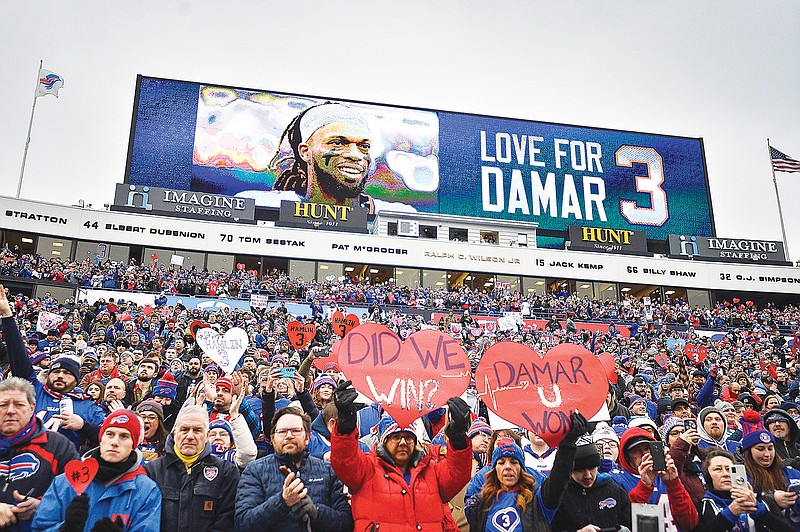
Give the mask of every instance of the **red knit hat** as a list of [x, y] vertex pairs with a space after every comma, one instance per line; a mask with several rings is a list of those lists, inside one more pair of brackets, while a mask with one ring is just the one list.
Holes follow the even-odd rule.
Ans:
[[215, 384], [217, 388], [223, 388], [230, 392], [232, 392], [233, 385], [232, 380], [228, 377], [221, 377], [216, 380]]
[[102, 424], [99, 430], [99, 440], [101, 440], [105, 431], [109, 428], [122, 428], [129, 431], [136, 446], [141, 444], [143, 436], [143, 423], [136, 413], [130, 410], [124, 409], [113, 411]]

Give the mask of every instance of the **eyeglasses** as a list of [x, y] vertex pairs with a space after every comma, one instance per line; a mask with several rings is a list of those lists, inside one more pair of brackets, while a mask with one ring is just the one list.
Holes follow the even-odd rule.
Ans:
[[305, 431], [305, 429], [301, 427], [292, 427], [294, 428], [282, 429], [275, 429], [274, 434], [282, 438], [286, 437], [289, 432], [294, 436], [298, 436], [302, 435]]
[[682, 429], [673, 429], [675, 430], [671, 430], [668, 434], [671, 436], [678, 436], [684, 433], [686, 431]]
[[398, 443], [402, 440], [410, 444], [414, 442], [414, 436], [411, 435], [393, 434], [387, 437], [387, 441], [393, 443]]
[[618, 449], [620, 444], [615, 441], [611, 440], [607, 440], [605, 441], [599, 441], [595, 443], [595, 444], [599, 451], [606, 447], [610, 449]]

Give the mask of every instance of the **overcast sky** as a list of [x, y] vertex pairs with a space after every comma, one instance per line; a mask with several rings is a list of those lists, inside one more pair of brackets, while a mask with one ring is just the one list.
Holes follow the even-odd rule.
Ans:
[[[114, 184], [123, 182], [137, 74], [242, 87], [571, 124], [703, 138], [717, 235], [782, 240], [766, 142], [800, 160], [800, 4], [797, 0], [754, 2], [750, 0], [641, 2], [438, 1], [288, 2], [135, 1], [3, 1], [0, 23], [0, 157], [3, 161], [0, 195], [15, 196], [39, 62], [66, 79], [59, 98], [39, 98], [21, 197], [71, 205], [82, 199], [96, 207], [113, 200]], [[777, 173], [792, 260], [800, 259], [800, 174]]]

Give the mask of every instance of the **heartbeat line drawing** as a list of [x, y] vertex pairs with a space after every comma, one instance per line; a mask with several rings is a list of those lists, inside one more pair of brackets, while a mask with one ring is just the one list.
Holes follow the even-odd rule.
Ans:
[[445, 378], [459, 378], [467, 376], [472, 376], [472, 372], [466, 370], [455, 374], [448, 374], [440, 375], [440, 377]]
[[[526, 380], [519, 380], [520, 385], [510, 386], [499, 386], [495, 388], [491, 387], [489, 380], [488, 375], [484, 375], [484, 387], [486, 391], [478, 394], [481, 397], [488, 394], [492, 403], [494, 409], [497, 407], [497, 393], [512, 390], [526, 390], [530, 387], [530, 382]], [[545, 395], [544, 390], [542, 386], [537, 386], [537, 393], [542, 405], [548, 408], [556, 408], [562, 405], [562, 397], [559, 386], [553, 383], [552, 388], [554, 396], [553, 399], [548, 399]]]

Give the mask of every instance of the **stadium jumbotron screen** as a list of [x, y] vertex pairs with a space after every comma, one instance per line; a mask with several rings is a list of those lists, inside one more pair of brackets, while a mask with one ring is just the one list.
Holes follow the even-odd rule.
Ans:
[[[307, 200], [306, 183], [292, 174], [302, 143], [315, 132], [315, 127], [337, 121], [341, 130], [358, 126], [363, 142], [363, 168], [352, 166], [343, 170], [360, 183], [359, 197], [369, 198], [376, 210], [411, 211], [510, 220], [538, 222], [540, 229], [565, 231], [570, 224], [645, 231], [649, 239], [666, 239], [669, 234], [712, 236], [714, 231], [702, 139], [641, 133], [401, 107], [168, 80], [139, 76], [125, 183], [254, 198], [257, 205], [279, 208], [281, 200]], [[312, 162], [320, 173], [335, 154], [333, 150]], [[343, 105], [325, 107], [327, 101]]]

